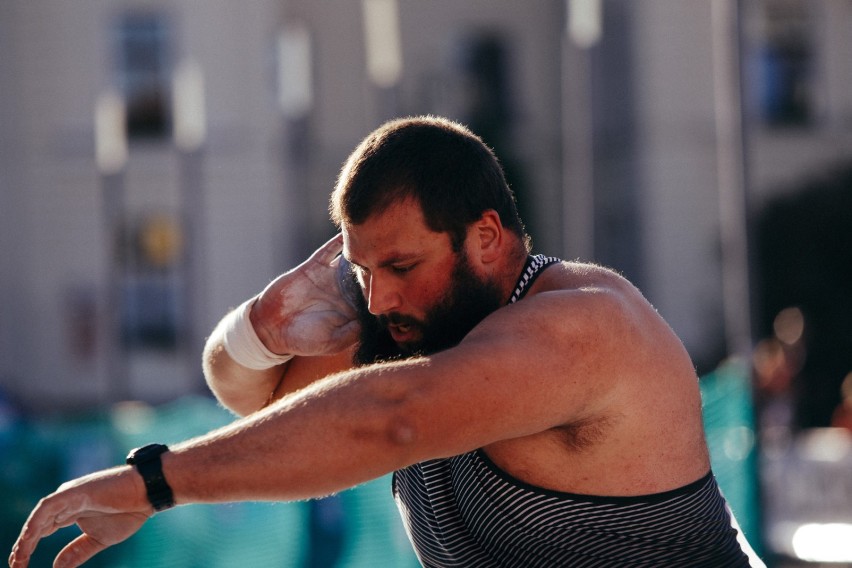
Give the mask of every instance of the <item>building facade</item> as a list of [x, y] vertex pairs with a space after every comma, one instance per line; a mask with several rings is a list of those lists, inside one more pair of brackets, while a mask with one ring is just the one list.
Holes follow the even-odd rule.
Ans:
[[[725, 340], [723, 263], [720, 214], [718, 29], [714, 4], [658, 0], [585, 2], [486, 0], [246, 1], [82, 0], [77, 2], [12, 0], [0, 3], [0, 237], [0, 387], [25, 407], [40, 410], [80, 408], [130, 398], [159, 402], [204, 389], [199, 360], [204, 337], [223, 314], [332, 235], [325, 204], [343, 160], [364, 135], [390, 116], [435, 113], [462, 120], [483, 136], [503, 160], [538, 251], [610, 264], [635, 281], [682, 338], [700, 369], [708, 369], [731, 351]], [[747, 0], [740, 4], [744, 159], [745, 211], [751, 214], [790, 182], [852, 156], [852, 64], [845, 50], [852, 27], [852, 4], [846, 1]], [[592, 32], [572, 31], [570, 14], [589, 19]]]

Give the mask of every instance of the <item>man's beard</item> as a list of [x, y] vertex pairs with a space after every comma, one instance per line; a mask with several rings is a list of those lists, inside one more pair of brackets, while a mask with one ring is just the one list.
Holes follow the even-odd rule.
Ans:
[[[357, 294], [357, 311], [361, 329], [358, 347], [354, 356], [354, 362], [360, 365], [430, 354], [455, 346], [483, 319], [502, 305], [502, 294], [497, 284], [480, 279], [472, 270], [465, 253], [458, 254], [451, 278], [451, 287], [441, 300], [429, 310], [422, 321], [397, 313], [377, 317], [369, 313], [366, 300], [362, 294]], [[414, 344], [398, 345], [393, 339], [387, 327], [389, 323], [410, 325], [421, 332], [421, 339]]]

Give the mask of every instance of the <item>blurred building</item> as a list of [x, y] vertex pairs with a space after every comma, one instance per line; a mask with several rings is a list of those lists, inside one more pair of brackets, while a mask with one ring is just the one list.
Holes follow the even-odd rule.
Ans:
[[[363, 135], [391, 116], [434, 112], [464, 121], [483, 136], [501, 155], [538, 251], [611, 264], [637, 283], [684, 341], [700, 368], [709, 369], [731, 350], [725, 339], [717, 140], [719, 80], [715, 2], [678, 2], [671, 0], [532, 0], [399, 0], [316, 2], [311, 0], [179, 1], [151, 0], [5, 0], [0, 13], [0, 387], [28, 408], [41, 410], [78, 408], [128, 398], [162, 401], [204, 388], [198, 361], [204, 336], [225, 312], [331, 235], [325, 204], [341, 163]], [[852, 65], [847, 49], [852, 21], [852, 4], [843, 0], [751, 0], [741, 2], [741, 42], [730, 42], [747, 80], [728, 93], [743, 94], [745, 207], [753, 212], [794, 180], [852, 156]]]

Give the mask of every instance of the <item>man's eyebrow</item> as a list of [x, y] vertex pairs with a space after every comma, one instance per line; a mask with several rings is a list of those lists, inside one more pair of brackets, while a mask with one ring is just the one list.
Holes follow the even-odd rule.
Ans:
[[[380, 268], [385, 268], [397, 264], [415, 261], [422, 257], [423, 253], [412, 252], [410, 253], [394, 252], [378, 262], [377, 267]], [[353, 265], [358, 266], [362, 268], [366, 268], [355, 260], [348, 258], [348, 262]]]
[[385, 267], [390, 266], [396, 264], [410, 262], [417, 259], [422, 255], [418, 253], [410, 253], [406, 254], [402, 253], [394, 253], [383, 260], [379, 262], [379, 267]]

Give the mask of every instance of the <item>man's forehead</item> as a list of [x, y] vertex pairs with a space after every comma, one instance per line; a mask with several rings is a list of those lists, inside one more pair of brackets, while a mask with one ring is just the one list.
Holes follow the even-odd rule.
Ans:
[[385, 264], [421, 255], [430, 251], [436, 251], [451, 246], [448, 233], [433, 231], [427, 227], [418, 206], [415, 210], [403, 208], [374, 215], [361, 224], [342, 224], [341, 229], [343, 240], [343, 255], [355, 263], [362, 261], [377, 265]]
[[[426, 247], [427, 243], [421, 239], [415, 240], [400, 239], [396, 240], [386, 239], [360, 239], [357, 233], [347, 232], [344, 228], [343, 233], [343, 255], [357, 264], [361, 260], [381, 265], [413, 257], [422, 254], [423, 250], [432, 247]], [[434, 233], [434, 239], [438, 239], [441, 233]]]

